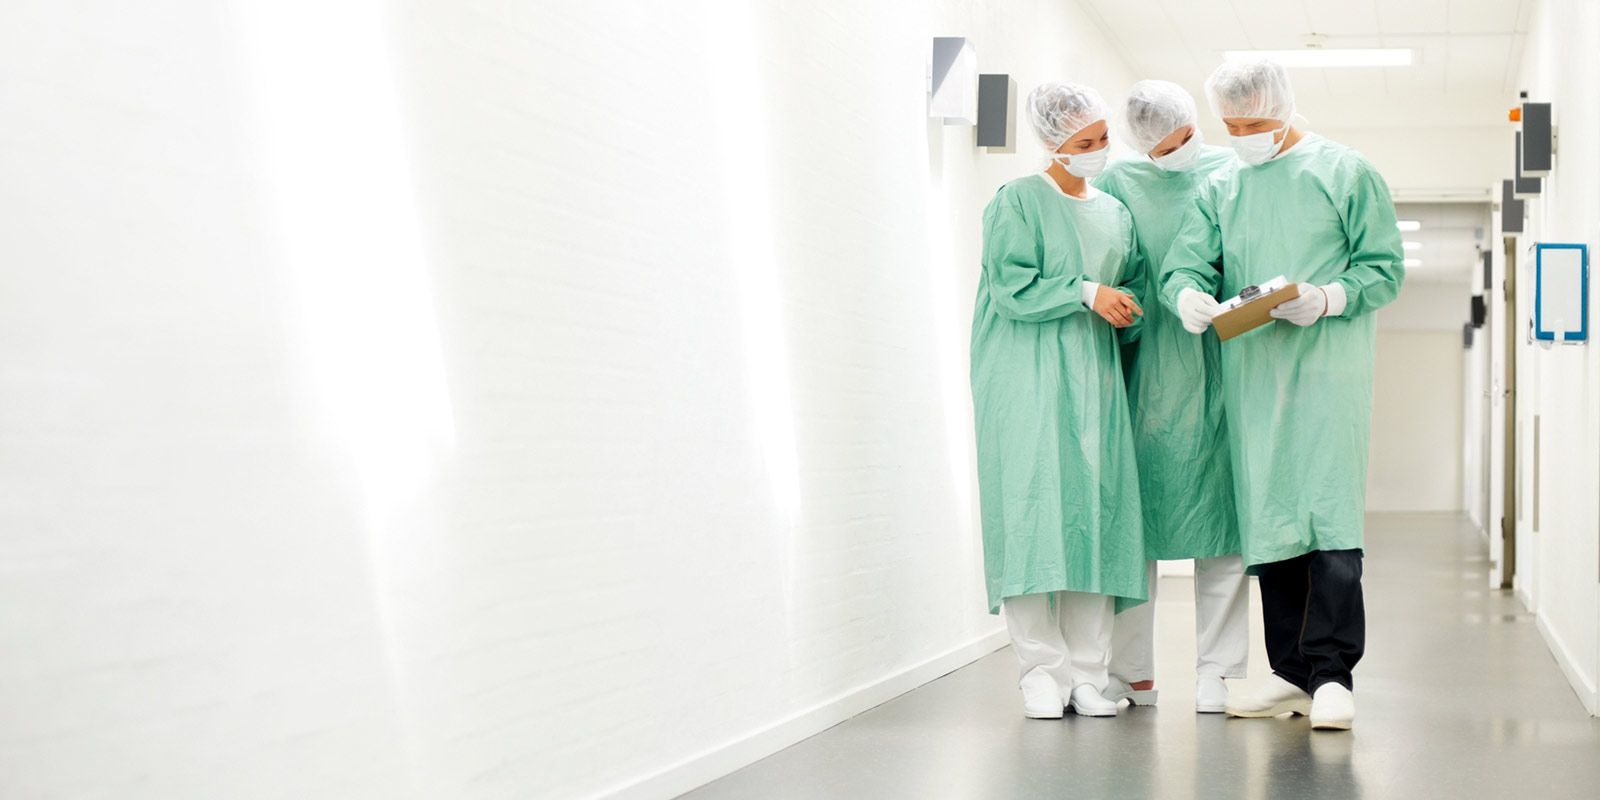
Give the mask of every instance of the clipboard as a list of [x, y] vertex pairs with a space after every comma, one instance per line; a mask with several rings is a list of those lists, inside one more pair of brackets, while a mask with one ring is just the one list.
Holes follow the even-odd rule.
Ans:
[[1222, 303], [1225, 310], [1213, 318], [1212, 325], [1221, 341], [1226, 341], [1275, 320], [1269, 312], [1279, 305], [1299, 297], [1298, 284], [1290, 283], [1281, 275], [1272, 280], [1257, 286], [1246, 287], [1240, 295]]

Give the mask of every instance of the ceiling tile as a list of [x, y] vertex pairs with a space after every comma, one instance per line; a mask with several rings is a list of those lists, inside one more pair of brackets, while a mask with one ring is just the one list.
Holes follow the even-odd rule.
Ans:
[[1265, 49], [1289, 49], [1303, 46], [1306, 35], [1312, 32], [1310, 21], [1302, 4], [1275, 0], [1230, 0], [1238, 16], [1238, 24], [1242, 26], [1254, 48]]
[[1253, 47], [1231, 4], [1223, 0], [1163, 0], [1162, 5], [1178, 28], [1195, 58], [1208, 70], [1220, 62], [1222, 51], [1232, 49], [1248, 49]]
[[1387, 68], [1344, 68], [1323, 70], [1325, 83], [1330, 97], [1342, 100], [1369, 98], [1385, 94], [1387, 90], [1384, 76]]
[[1384, 71], [1385, 83], [1391, 96], [1425, 96], [1432, 93], [1441, 93], [1445, 91], [1448, 55], [1447, 39], [1443, 37], [1412, 36], [1392, 37], [1386, 36], [1384, 40], [1387, 47], [1409, 47], [1415, 51], [1415, 60], [1412, 66], [1391, 68]]
[[1407, 69], [1389, 70], [1385, 76], [1385, 84], [1390, 97], [1421, 96], [1437, 93], [1442, 94], [1446, 88], [1446, 69], [1442, 64], [1433, 66], [1417, 66]]
[[[1150, 70], [1150, 55], [1160, 50], [1164, 43], [1163, 39], [1170, 41], [1175, 35], [1165, 14], [1156, 0], [1085, 0], [1109, 30], [1113, 43], [1122, 47], [1137, 72]], [[1169, 36], [1161, 36], [1164, 31]]]
[[1416, 35], [1402, 36], [1386, 35], [1381, 38], [1381, 46], [1387, 48], [1409, 48], [1414, 51], [1413, 64], [1409, 67], [1392, 67], [1390, 72], [1399, 73], [1424, 67], [1436, 66], [1442, 68], [1447, 65], [1449, 37], [1444, 35]]
[[1514, 36], [1509, 34], [1493, 35], [1451, 36], [1447, 43], [1446, 78], [1446, 93], [1465, 94], [1501, 91]]
[[1379, 48], [1387, 46], [1382, 37], [1374, 33], [1367, 34], [1353, 34], [1334, 36], [1330, 36], [1327, 41], [1327, 47], [1341, 49], [1364, 48]]
[[1448, 34], [1447, 28], [1480, 29], [1518, 25], [1517, 14], [1525, 9], [1527, 0], [1355, 0], [1343, 7], [1319, 0], [1285, 4], [1280, 0], [1082, 0], [1086, 11], [1100, 17], [1142, 76], [1173, 80], [1189, 89], [1204, 106], [1200, 91], [1204, 76], [1218, 63], [1223, 49], [1296, 48], [1311, 31], [1328, 34], [1331, 47], [1408, 47], [1416, 51], [1416, 63], [1410, 67], [1297, 70], [1292, 72], [1301, 109], [1317, 127], [1446, 127], [1501, 119], [1525, 37], [1503, 30], [1496, 34]]
[[1449, 4], [1450, 0], [1379, 0], [1378, 13], [1381, 33], [1387, 34], [1441, 34], [1447, 32]]
[[[1377, 14], [1377, 0], [1352, 0], [1342, 3], [1327, 2], [1323, 0], [1301, 0], [1313, 31], [1335, 37], [1362, 35], [1375, 35], [1379, 30], [1379, 22]], [[1339, 42], [1337, 46], [1354, 46]]]
[[1450, 0], [1448, 19], [1448, 26], [1451, 33], [1469, 34], [1480, 33], [1509, 33], [1515, 30], [1520, 6], [1518, 0]]
[[1159, 0], [1084, 0], [1113, 30], [1118, 36], [1131, 37], [1136, 41], [1146, 31], [1152, 23], [1165, 23], [1165, 15]]

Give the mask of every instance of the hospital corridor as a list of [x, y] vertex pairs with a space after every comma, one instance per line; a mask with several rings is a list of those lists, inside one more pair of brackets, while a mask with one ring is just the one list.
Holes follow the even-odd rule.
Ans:
[[1591, 261], [1600, 242], [1600, 0], [687, 0], [681, 3], [446, 0], [10, 0], [0, 18], [0, 800], [844, 800], [1600, 798], [1600, 362]]

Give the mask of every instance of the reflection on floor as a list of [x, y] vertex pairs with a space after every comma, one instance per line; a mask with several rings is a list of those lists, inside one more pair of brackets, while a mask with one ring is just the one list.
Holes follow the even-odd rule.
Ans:
[[[1358, 720], [1353, 734], [1311, 732], [1304, 718], [1236, 720], [1192, 713], [1193, 607], [1189, 578], [1164, 578], [1158, 613], [1158, 707], [1127, 710], [1117, 719], [1026, 720], [1021, 717], [1013, 655], [1008, 648], [691, 793], [688, 798], [1187, 798], [1357, 798], [1600, 797], [1600, 721], [1587, 716], [1528, 616], [1508, 593], [1486, 589], [1487, 555], [1480, 538], [1461, 517], [1431, 515], [1369, 516], [1365, 589], [1368, 606], [1368, 653], [1356, 671]], [[1257, 602], [1253, 610], [1252, 676], [1265, 675]]]

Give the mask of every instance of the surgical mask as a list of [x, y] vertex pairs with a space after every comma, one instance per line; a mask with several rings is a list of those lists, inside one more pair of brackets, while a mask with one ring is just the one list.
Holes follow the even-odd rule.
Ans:
[[1098, 150], [1076, 154], [1069, 154], [1057, 153], [1052, 156], [1052, 160], [1062, 164], [1068, 173], [1080, 178], [1088, 179], [1099, 175], [1105, 168], [1109, 154], [1109, 147], [1103, 147]]
[[[1243, 163], [1250, 166], [1260, 165], [1274, 158], [1280, 151], [1287, 138], [1287, 123], [1284, 127], [1245, 136], [1229, 136], [1229, 144], [1235, 151]], [[1283, 135], [1283, 140], [1274, 140], [1280, 131]]]
[[1203, 136], [1197, 128], [1188, 140], [1178, 148], [1165, 155], [1151, 158], [1152, 162], [1161, 169], [1170, 172], [1178, 172], [1187, 170], [1195, 165], [1203, 148]]

